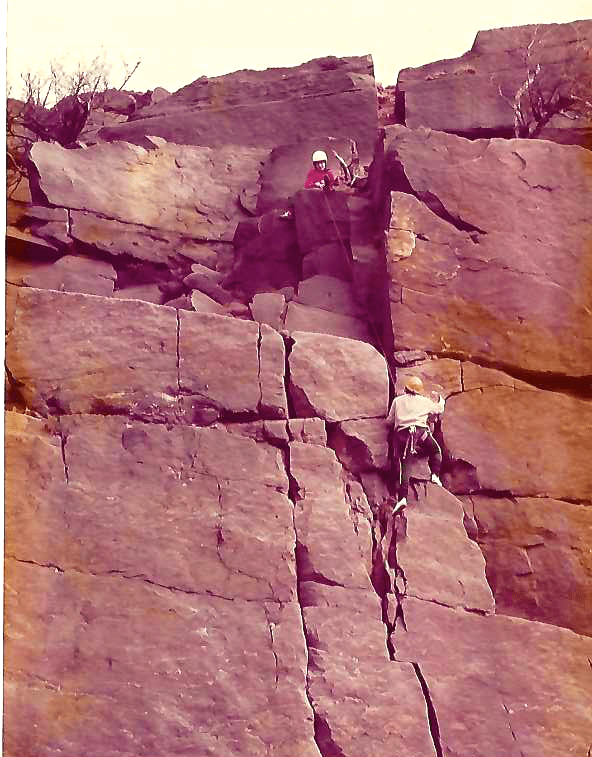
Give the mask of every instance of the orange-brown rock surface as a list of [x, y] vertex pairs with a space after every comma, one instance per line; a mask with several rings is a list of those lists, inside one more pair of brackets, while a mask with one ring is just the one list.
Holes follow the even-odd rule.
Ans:
[[[590, 608], [591, 401], [589, 151], [540, 139], [469, 139], [411, 125], [425, 71], [400, 77], [395, 117], [404, 83], [408, 123], [377, 132], [377, 93], [369, 57], [316, 60], [295, 68], [203, 78], [150, 104], [130, 93], [105, 95], [101, 112], [130, 120], [89, 134], [85, 151], [37, 142], [31, 153], [31, 196], [20, 192], [9, 205], [7, 282], [4, 751], [8, 757], [171, 757], [430, 757], [556, 757], [589, 751], [592, 719], [589, 695], [592, 624]], [[397, 484], [385, 419], [389, 402], [412, 374], [446, 399], [446, 409], [434, 432], [444, 451], [443, 488], [431, 483], [425, 460], [411, 459], [409, 505], [392, 516]], [[368, 174], [358, 189], [343, 185], [332, 194], [302, 188], [313, 148], [348, 156], [353, 139]], [[480, 35], [475, 48], [490, 67], [512, 56], [496, 33]], [[461, 84], [459, 75], [427, 78], [429, 94]], [[575, 26], [565, 25], [554, 38], [567, 39]], [[482, 132], [500, 134], [493, 119]], [[519, 41], [529, 29], [508, 35]]]

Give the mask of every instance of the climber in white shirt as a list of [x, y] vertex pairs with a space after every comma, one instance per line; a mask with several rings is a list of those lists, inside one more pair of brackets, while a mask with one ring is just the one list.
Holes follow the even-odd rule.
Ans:
[[394, 399], [386, 420], [387, 425], [394, 427], [394, 443], [398, 451], [399, 478], [398, 483], [398, 500], [393, 510], [394, 514], [407, 505], [408, 479], [403, 473], [403, 465], [408, 454], [418, 452], [428, 455], [428, 460], [432, 482], [441, 486], [440, 473], [442, 462], [442, 453], [440, 447], [431, 432], [428, 423], [428, 415], [442, 415], [446, 402], [439, 394], [437, 402], [425, 396], [423, 383], [418, 376], [410, 376], [405, 382], [405, 392]]

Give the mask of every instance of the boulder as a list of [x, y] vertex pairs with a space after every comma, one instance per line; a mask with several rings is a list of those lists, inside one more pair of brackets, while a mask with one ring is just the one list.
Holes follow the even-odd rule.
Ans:
[[387, 411], [388, 393], [388, 376], [386, 362], [381, 354], [372, 346], [363, 342], [328, 335], [293, 332], [294, 345], [289, 358], [290, 373], [289, 392], [296, 414], [303, 417], [318, 416], [327, 420], [338, 421], [385, 416]]
[[94, 94], [93, 101], [93, 107], [99, 108], [107, 112], [113, 112], [122, 115], [129, 116], [136, 110], [136, 100], [132, 93], [112, 88]]
[[133, 300], [140, 300], [153, 303], [158, 305], [163, 303], [163, 295], [161, 290], [157, 284], [142, 284], [140, 285], [132, 286], [119, 289], [113, 293], [113, 297], [120, 299]]
[[461, 393], [448, 399], [443, 417], [443, 431], [447, 449], [454, 459], [465, 461], [475, 468], [479, 488], [502, 492], [511, 492], [515, 497], [541, 496], [579, 501], [592, 499], [592, 471], [588, 463], [588, 441], [592, 432], [592, 407], [590, 402], [556, 392], [497, 385]]
[[205, 274], [201, 272], [192, 272], [183, 279], [183, 284], [187, 287], [194, 290], [198, 290], [208, 297], [221, 305], [227, 305], [233, 301], [233, 296], [229, 292], [225, 290], [210, 276]]
[[116, 272], [112, 265], [108, 262], [70, 255], [66, 255], [54, 263], [38, 267], [23, 278], [23, 283], [27, 286], [38, 288], [107, 296], [113, 293]]
[[287, 307], [284, 326], [288, 332], [302, 331], [327, 334], [370, 342], [371, 340], [367, 323], [362, 319], [347, 315], [331, 312], [327, 310], [294, 302], [289, 302]]
[[164, 88], [159, 86], [154, 89], [151, 93], [150, 98], [150, 105], [154, 105], [159, 103], [163, 100], [169, 97], [171, 94], [168, 90]]
[[[470, 51], [460, 57], [400, 71], [397, 83], [396, 112], [408, 127], [415, 128], [422, 126], [472, 137], [493, 135], [504, 137], [514, 136], [514, 112], [512, 106], [515, 95], [526, 80], [527, 70], [534, 74], [537, 64], [540, 68], [531, 84], [532, 90], [550, 98], [556, 86], [555, 96], [581, 95], [586, 82], [587, 62], [585, 52], [592, 42], [592, 24], [588, 19], [564, 24], [541, 24], [498, 29], [479, 32]], [[592, 129], [589, 119], [582, 118], [583, 126], [577, 120], [562, 124], [560, 140], [584, 145], [588, 142]], [[524, 102], [522, 111], [529, 117], [530, 111]], [[554, 132], [548, 130], [546, 138], [553, 138]]]
[[398, 259], [389, 245], [389, 259], [391, 312], [396, 349], [422, 349], [430, 353], [450, 353], [495, 367], [513, 366], [520, 369], [571, 376], [587, 376], [592, 358], [590, 299], [590, 282], [585, 272], [590, 254], [585, 242], [587, 218], [582, 209], [592, 196], [592, 155], [585, 149], [535, 140], [467, 140], [452, 135], [387, 126], [386, 160], [388, 180], [407, 184], [406, 192], [413, 192], [416, 197], [399, 192], [394, 195], [389, 229], [406, 231], [412, 238], [412, 253]]
[[225, 315], [226, 313], [225, 308], [209, 296], [198, 290], [193, 290], [190, 296], [190, 301], [193, 309], [198, 312], [207, 313], [212, 313], [220, 315]]
[[190, 310], [194, 310], [191, 297], [188, 295], [182, 295], [182, 296], [169, 300], [164, 303], [166, 306], [171, 307], [178, 309]]
[[101, 139], [140, 142], [148, 135], [156, 135], [179, 144], [222, 146], [228, 144], [271, 147], [299, 142], [304, 134], [330, 135], [356, 139], [362, 151], [371, 150], [375, 140], [377, 120], [376, 94], [371, 56], [345, 58], [321, 58], [296, 67], [253, 71], [245, 70], [210, 79], [202, 77], [182, 88], [161, 102], [144, 108], [135, 114], [131, 121], [116, 127], [103, 129], [100, 133]]
[[354, 288], [350, 283], [331, 276], [316, 275], [299, 283], [296, 301], [302, 304], [318, 308], [339, 314], [356, 317], [365, 315], [364, 309], [357, 301]]
[[253, 319], [261, 324], [266, 324], [278, 332], [282, 327], [286, 304], [284, 296], [281, 292], [262, 292], [253, 296], [252, 300], [249, 307]]
[[[31, 159], [39, 175], [39, 186], [49, 203], [79, 210], [85, 210], [123, 222], [129, 222], [205, 240], [230, 241], [240, 214], [236, 200], [243, 185], [257, 180], [260, 166], [267, 155], [267, 150], [235, 146], [222, 148], [192, 147], [165, 143], [152, 150], [122, 142], [114, 144], [98, 144], [86, 150], [66, 150], [55, 144], [36, 142], [31, 149]], [[130, 171], [138, 178], [135, 182], [129, 182]], [[54, 170], [55, 164], [61, 165], [59, 173]]]

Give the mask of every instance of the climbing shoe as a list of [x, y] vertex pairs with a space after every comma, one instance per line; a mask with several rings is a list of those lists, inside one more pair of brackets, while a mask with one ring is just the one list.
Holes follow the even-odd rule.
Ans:
[[403, 497], [396, 503], [393, 509], [392, 514], [394, 515], [400, 511], [407, 506], [407, 501], [405, 497]]
[[432, 473], [431, 478], [431, 482], [441, 487], [443, 487], [443, 485], [439, 477], [439, 476], [434, 473]]

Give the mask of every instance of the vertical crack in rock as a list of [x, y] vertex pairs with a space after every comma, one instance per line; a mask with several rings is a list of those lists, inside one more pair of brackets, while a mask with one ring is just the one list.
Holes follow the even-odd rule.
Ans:
[[[287, 403], [288, 414], [288, 418], [292, 418], [296, 417], [289, 388], [290, 386], [290, 364], [289, 360], [294, 343], [294, 339], [286, 335], [283, 336], [285, 348], [285, 360], [284, 381], [284, 385]], [[288, 432], [290, 437], [289, 423], [288, 425]]]
[[180, 396], [181, 392], [180, 367], [180, 310], [176, 308], [176, 321], [177, 325], [176, 338], [176, 359], [177, 381], [177, 391]]
[[61, 416], [58, 416], [58, 422], [57, 426], [58, 434], [60, 438], [60, 443], [62, 460], [64, 469], [66, 483], [69, 484], [69, 470], [67, 462], [66, 454], [66, 450], [67, 436], [64, 432], [61, 426]]
[[[518, 743], [518, 740], [515, 732], [512, 726], [511, 719], [511, 713], [508, 707], [503, 702], [502, 704], [503, 708], [506, 713], [508, 721], [508, 726], [512, 737], [515, 742]], [[525, 757], [524, 752], [518, 746], [521, 757]]]
[[274, 657], [275, 665], [275, 687], [277, 688], [279, 681], [279, 661], [275, 647], [274, 630], [275, 623], [270, 619], [267, 607], [265, 606], [264, 608], [269, 630], [270, 638], [271, 651]]
[[328, 724], [316, 713], [309, 687], [310, 654], [306, 632], [306, 626], [303, 609], [303, 602], [301, 594], [301, 578], [302, 572], [301, 559], [297, 545], [298, 540], [295, 513], [296, 502], [298, 498], [299, 486], [291, 472], [290, 463], [290, 453], [289, 446], [284, 458], [286, 474], [289, 482], [288, 497], [292, 505], [292, 519], [294, 535], [294, 553], [296, 573], [296, 579], [297, 599], [299, 607], [306, 652], [305, 691], [306, 697], [313, 715], [313, 736], [320, 754], [324, 757], [346, 757], [333, 742]]
[[418, 663], [412, 663], [412, 664], [419, 682], [426, 704], [430, 732], [433, 742], [437, 757], [443, 757], [443, 753], [440, 738], [440, 731], [436, 712], [427, 683], [422, 673]]
[[261, 356], [262, 334], [261, 325], [259, 322], [258, 325], [257, 352], [258, 370], [259, 398], [257, 408], [260, 415], [262, 410], [263, 404], [263, 389], [261, 377], [262, 368], [261, 363]]

